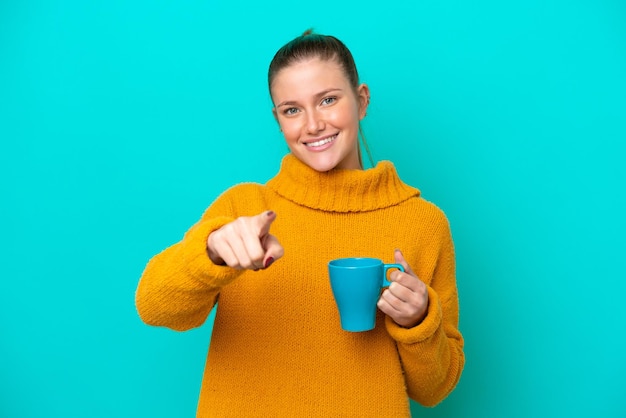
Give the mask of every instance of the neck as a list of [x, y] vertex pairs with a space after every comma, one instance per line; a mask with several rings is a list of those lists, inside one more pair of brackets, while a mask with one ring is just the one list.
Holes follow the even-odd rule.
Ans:
[[283, 160], [279, 174], [268, 182], [268, 186], [280, 195], [301, 205], [316, 209], [338, 212], [354, 212], [378, 209], [395, 205], [404, 200], [419, 195], [418, 190], [403, 183], [398, 176], [393, 165], [387, 161], [382, 161], [373, 168], [365, 170], [334, 169], [327, 172], [319, 172], [306, 165], [290, 153]]

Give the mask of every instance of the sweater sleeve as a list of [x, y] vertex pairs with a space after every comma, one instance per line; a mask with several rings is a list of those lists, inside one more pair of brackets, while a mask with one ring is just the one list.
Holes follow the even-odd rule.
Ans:
[[454, 250], [449, 226], [446, 219], [441, 230], [439, 251], [433, 277], [428, 287], [429, 303], [427, 314], [422, 323], [411, 329], [401, 328], [390, 318], [386, 317], [386, 326], [390, 335], [397, 343], [399, 353], [404, 370], [408, 393], [410, 397], [425, 406], [434, 406], [443, 400], [454, 388], [458, 382], [465, 363], [463, 348], [464, 342], [458, 327], [459, 321], [459, 305], [455, 274]]
[[149, 261], [142, 275], [136, 293], [135, 301], [138, 312], [142, 320], [149, 325], [164, 326], [181, 332], [202, 325], [216, 302], [220, 289], [239, 276], [241, 271], [225, 266], [215, 265], [208, 256], [206, 245], [210, 233], [233, 220], [236, 216], [227, 196], [222, 196], [207, 209], [198, 223], [188, 230], [181, 241], [171, 246], [155, 256]]

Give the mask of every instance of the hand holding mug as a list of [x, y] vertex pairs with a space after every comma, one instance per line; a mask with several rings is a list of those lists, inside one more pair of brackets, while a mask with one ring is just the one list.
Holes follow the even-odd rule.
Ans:
[[341, 327], [346, 331], [355, 332], [368, 331], [375, 328], [376, 320], [377, 302], [380, 296], [381, 289], [391, 284], [386, 278], [388, 270], [395, 269], [405, 270], [401, 264], [385, 264], [382, 260], [364, 257], [352, 257], [333, 260], [328, 263], [330, 283], [332, 291], [338, 310]]
[[381, 297], [378, 302], [378, 308], [394, 320], [399, 325], [406, 328], [410, 328], [415, 326], [422, 322], [426, 315], [428, 306], [428, 291], [427, 287], [417, 276], [413, 271], [404, 258], [401, 250], [396, 250], [394, 255], [396, 263], [403, 266], [405, 271], [393, 271], [389, 276], [391, 284], [388, 288], [384, 290]]
[[269, 233], [270, 227], [277, 215], [272, 211], [266, 211], [255, 216], [238, 218], [210, 234], [207, 240], [207, 250], [210, 258], [216, 265], [227, 265], [233, 268], [256, 270], [269, 267], [275, 261], [282, 257], [284, 250], [277, 238]]

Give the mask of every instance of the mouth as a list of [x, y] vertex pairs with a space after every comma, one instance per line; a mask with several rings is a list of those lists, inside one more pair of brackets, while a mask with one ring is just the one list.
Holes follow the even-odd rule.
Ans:
[[334, 135], [318, 140], [314, 142], [305, 142], [304, 145], [308, 147], [313, 148], [321, 147], [332, 142], [337, 138], [338, 134], [334, 134]]

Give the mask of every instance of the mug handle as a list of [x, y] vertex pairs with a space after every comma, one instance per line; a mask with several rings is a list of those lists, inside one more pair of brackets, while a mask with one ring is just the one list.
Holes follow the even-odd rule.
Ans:
[[382, 287], [388, 287], [392, 283], [387, 280], [387, 273], [389, 269], [396, 268], [403, 272], [405, 272], [405, 270], [403, 266], [399, 264], [384, 264], [383, 283]]

